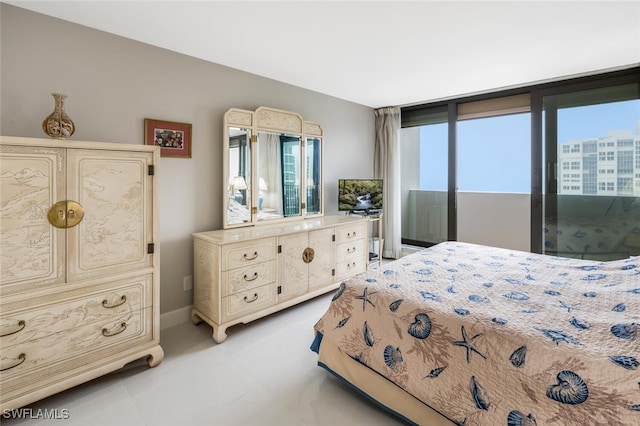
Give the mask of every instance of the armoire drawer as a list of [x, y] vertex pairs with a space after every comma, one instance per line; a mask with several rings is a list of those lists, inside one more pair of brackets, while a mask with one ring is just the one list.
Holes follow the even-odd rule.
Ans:
[[52, 368], [56, 363], [89, 354], [90, 352], [99, 350], [131, 340], [137, 343], [152, 340], [152, 307], [115, 316], [110, 319], [96, 322], [50, 335], [42, 338], [13, 345], [0, 349], [0, 382], [4, 385], [6, 381], [22, 375], [31, 373], [39, 369]]
[[224, 297], [265, 285], [276, 281], [276, 261], [272, 260], [265, 262], [256, 264], [252, 263], [250, 266], [231, 270], [223, 272], [225, 276], [222, 282], [223, 286], [222, 291], [222, 296]]
[[222, 300], [223, 321], [231, 320], [266, 308], [275, 305], [276, 301], [276, 288], [275, 284], [269, 284], [225, 297]]
[[[94, 322], [107, 320], [139, 310], [151, 304], [151, 296], [152, 276], [148, 275], [139, 278], [132, 284], [77, 297], [66, 297], [64, 292], [50, 297], [50, 304], [41, 305], [37, 299], [3, 305], [3, 312], [0, 316], [0, 350], [19, 343], [38, 339], [67, 330], [71, 330]], [[27, 305], [32, 302], [39, 305], [34, 308], [30, 309], [12, 310], [14, 306]]]
[[367, 233], [367, 222], [363, 220], [361, 223], [356, 223], [348, 225], [341, 226], [335, 227], [336, 237], [336, 244], [362, 239], [366, 239]]
[[221, 270], [224, 271], [259, 263], [275, 259], [276, 245], [275, 237], [255, 240], [222, 246], [221, 253]]

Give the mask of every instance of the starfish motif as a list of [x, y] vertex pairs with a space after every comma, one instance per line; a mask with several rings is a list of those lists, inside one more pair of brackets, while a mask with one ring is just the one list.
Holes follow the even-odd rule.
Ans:
[[371, 304], [371, 306], [375, 307], [375, 306], [369, 297], [372, 295], [378, 293], [376, 292], [368, 293], [368, 289], [369, 288], [365, 287], [362, 295], [358, 296], [356, 296], [356, 299], [361, 299], [363, 302], [363, 312], [364, 312], [366, 304], [367, 303]]
[[476, 353], [486, 360], [486, 356], [481, 353], [474, 345], [474, 341], [479, 337], [483, 336], [483, 333], [478, 334], [470, 338], [468, 338], [465, 328], [461, 325], [462, 341], [454, 341], [454, 345], [465, 347], [466, 349], [466, 358], [468, 363], [470, 363], [470, 357], [472, 352]]

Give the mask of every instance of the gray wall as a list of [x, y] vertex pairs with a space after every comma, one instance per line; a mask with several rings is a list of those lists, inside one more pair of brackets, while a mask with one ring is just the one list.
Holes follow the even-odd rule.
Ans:
[[[221, 228], [222, 166], [222, 121], [224, 112], [231, 107], [250, 109], [265, 106], [297, 112], [306, 120], [321, 123], [325, 133], [324, 156], [325, 214], [337, 214], [337, 179], [349, 177], [369, 177], [373, 176], [374, 114], [370, 108], [120, 37], [4, 4], [0, 4], [1, 67], [0, 84], [1, 93], [0, 134], [9, 136], [46, 137], [41, 128], [42, 121], [53, 109], [52, 91], [67, 94], [65, 109], [78, 128], [70, 139], [143, 144], [144, 118], [192, 123], [193, 147], [191, 159], [162, 157], [160, 168], [161, 314], [192, 305], [192, 292], [183, 291], [183, 278], [192, 274], [192, 232]], [[298, 58], [292, 58], [291, 64], [299, 63]]]

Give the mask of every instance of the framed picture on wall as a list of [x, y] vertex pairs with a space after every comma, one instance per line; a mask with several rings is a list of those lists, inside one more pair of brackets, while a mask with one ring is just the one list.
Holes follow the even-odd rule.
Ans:
[[145, 129], [144, 136], [146, 145], [152, 145], [161, 147], [161, 157], [178, 157], [191, 158], [191, 144], [192, 146], [191, 134], [192, 124], [167, 121], [145, 118]]

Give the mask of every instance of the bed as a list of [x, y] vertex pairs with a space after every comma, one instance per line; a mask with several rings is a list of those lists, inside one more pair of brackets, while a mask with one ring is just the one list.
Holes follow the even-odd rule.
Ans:
[[315, 335], [311, 349], [318, 353], [318, 364], [365, 395], [410, 423], [434, 425], [640, 425], [640, 257], [604, 262], [555, 257], [457, 242], [444, 242], [342, 282], [327, 310], [314, 326]]

